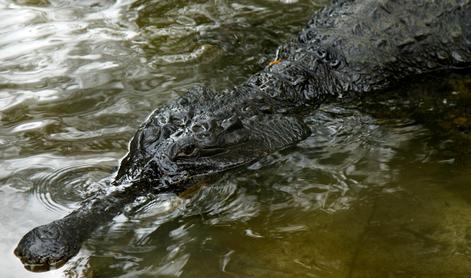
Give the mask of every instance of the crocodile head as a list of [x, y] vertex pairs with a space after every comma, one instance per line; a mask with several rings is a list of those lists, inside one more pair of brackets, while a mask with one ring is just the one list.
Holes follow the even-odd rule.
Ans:
[[167, 117], [174, 121], [162, 124], [158, 119], [167, 111], [158, 111], [153, 114], [139, 130], [131, 142], [129, 154], [122, 162], [117, 179], [131, 176], [138, 179], [168, 181], [164, 183], [170, 186], [184, 184], [197, 178], [207, 177], [230, 169], [248, 164], [266, 155], [304, 139], [310, 132], [303, 122], [296, 118], [284, 115], [272, 114], [262, 114], [246, 115], [234, 113], [212, 113], [207, 111], [193, 115], [192, 113], [173, 113]]

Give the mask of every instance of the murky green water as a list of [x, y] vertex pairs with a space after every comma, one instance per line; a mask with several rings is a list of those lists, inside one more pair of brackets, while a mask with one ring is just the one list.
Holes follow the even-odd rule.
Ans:
[[380, 97], [369, 97], [349, 103], [324, 105], [308, 118], [314, 134], [296, 147], [272, 155], [245, 169], [230, 173], [214, 184], [184, 198], [167, 194], [129, 208], [112, 223], [100, 229], [75, 258], [61, 269], [41, 274], [26, 271], [12, 253], [17, 241], [31, 228], [66, 215], [94, 190], [106, 184], [106, 178], [113, 173], [139, 123], [155, 108], [198, 84], [223, 89], [239, 83], [268, 63], [266, 58], [277, 45], [297, 32], [313, 12], [328, 1], [223, 1], [131, 1], [16, 0], [0, 2], [0, 277], [154, 277], [158, 276], [205, 277], [350, 277], [418, 276], [470, 277], [471, 273], [471, 76], [451, 76], [396, 89]]

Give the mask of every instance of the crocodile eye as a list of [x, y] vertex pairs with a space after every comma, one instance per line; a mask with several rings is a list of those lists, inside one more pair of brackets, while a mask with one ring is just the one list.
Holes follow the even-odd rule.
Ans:
[[198, 152], [198, 148], [196, 148], [196, 146], [192, 144], [191, 144], [184, 147], [180, 150], [178, 152], [175, 157], [177, 158], [186, 157], [190, 157], [195, 156]]

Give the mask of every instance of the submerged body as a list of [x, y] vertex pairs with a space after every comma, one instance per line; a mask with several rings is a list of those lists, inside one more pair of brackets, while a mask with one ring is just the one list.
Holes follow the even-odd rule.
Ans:
[[466, 0], [435, 1], [427, 0], [337, 0], [329, 7], [316, 14], [296, 39], [278, 48], [273, 62], [262, 71], [249, 78], [246, 83], [231, 90], [216, 92], [202, 88], [192, 90], [185, 96], [153, 112], [139, 129], [130, 144], [129, 153], [122, 161], [110, 193], [87, 202], [80, 208], [64, 218], [36, 228], [24, 236], [14, 253], [27, 265], [38, 265], [46, 268], [64, 263], [78, 252], [81, 245], [101, 223], [108, 221], [121, 212], [124, 205], [131, 202], [140, 195], [163, 192], [181, 192], [201, 179], [209, 178], [218, 173], [248, 164], [268, 154], [294, 144], [309, 136], [310, 131], [303, 121], [303, 116], [326, 100], [335, 100], [347, 94], [367, 93], [387, 88], [407, 77], [425, 73], [450, 69], [471, 67], [471, 2]]

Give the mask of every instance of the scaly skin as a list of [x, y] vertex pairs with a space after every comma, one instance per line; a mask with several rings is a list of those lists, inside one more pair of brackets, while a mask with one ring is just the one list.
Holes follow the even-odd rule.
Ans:
[[367, 93], [387, 88], [410, 76], [443, 70], [471, 67], [471, 5], [469, 0], [337, 0], [329, 7], [315, 14], [298, 38], [280, 47], [273, 62], [242, 85], [231, 90], [218, 93], [203, 88], [193, 89], [185, 96], [152, 113], [139, 129], [130, 144], [128, 155], [123, 159], [110, 194], [89, 202], [64, 218], [36, 228], [24, 236], [14, 252], [26, 266], [37, 265], [46, 268], [64, 263], [78, 252], [81, 245], [100, 224], [110, 220], [119, 213], [124, 205], [131, 202], [138, 196], [151, 192], [181, 192], [199, 180], [209, 178], [221, 172], [248, 164], [268, 154], [290, 146], [306, 138], [311, 133], [303, 121], [303, 116], [326, 100], [334, 100], [346, 94]]

